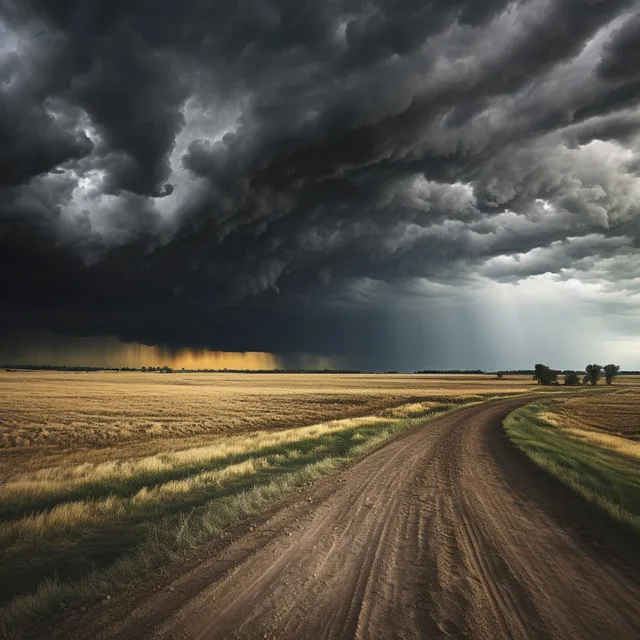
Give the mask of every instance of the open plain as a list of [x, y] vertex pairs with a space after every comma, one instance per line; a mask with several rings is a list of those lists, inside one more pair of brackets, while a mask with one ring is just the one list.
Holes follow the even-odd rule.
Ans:
[[[336, 418], [372, 414], [381, 409], [424, 400], [477, 399], [495, 394], [518, 393], [536, 387], [526, 376], [515, 376], [499, 381], [493, 376], [431, 375], [270, 374], [90, 372], [75, 373], [30, 371], [0, 372], [0, 448], [7, 451], [41, 448], [41, 452], [79, 447], [90, 449], [133, 444], [152, 449], [163, 441], [203, 436], [234, 435], [260, 430], [302, 426]], [[127, 453], [121, 447], [118, 456]]]
[[0, 375], [0, 515], [0, 542], [3, 562], [0, 571], [0, 631], [6, 638], [290, 638], [401, 637], [538, 638], [631, 638], [640, 625], [637, 537], [596, 517], [578, 497], [536, 467], [502, 435], [502, 420], [512, 411], [538, 399], [572, 415], [603, 402], [633, 410], [637, 390], [633, 379], [621, 380], [613, 395], [598, 389], [541, 388], [528, 377], [396, 375], [212, 374], [6, 372]]
[[223, 536], [236, 522], [262, 509], [264, 504], [358, 456], [402, 430], [463, 404], [535, 389], [533, 382], [525, 377], [499, 380], [492, 376], [221, 374], [101, 372], [90, 373], [10, 371], [0, 374], [0, 526], [3, 561], [0, 570], [0, 618], [7, 627], [22, 627], [79, 606], [91, 605], [205, 540]]

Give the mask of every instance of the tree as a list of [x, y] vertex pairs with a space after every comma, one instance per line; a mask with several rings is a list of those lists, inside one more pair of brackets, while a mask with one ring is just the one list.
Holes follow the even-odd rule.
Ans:
[[620, 369], [620, 365], [608, 364], [604, 366], [604, 370], [606, 382], [607, 386], [608, 385], [612, 384], [613, 379], [618, 373]]
[[532, 378], [538, 380], [538, 384], [545, 385], [549, 385], [556, 382], [557, 372], [552, 370], [548, 366], [541, 364], [536, 364], [534, 374]]
[[601, 372], [602, 368], [600, 364], [588, 364], [585, 368], [585, 380], [592, 385], [596, 385], [601, 376]]
[[497, 373], [497, 377], [498, 379], [502, 379], [504, 374], [503, 373], [502, 371], [498, 371]]
[[580, 380], [578, 374], [574, 371], [566, 371], [564, 375], [564, 384], [567, 386], [575, 386], [580, 384]]

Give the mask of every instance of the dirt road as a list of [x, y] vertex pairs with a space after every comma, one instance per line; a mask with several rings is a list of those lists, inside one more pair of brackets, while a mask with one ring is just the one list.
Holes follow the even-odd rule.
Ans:
[[536, 468], [505, 440], [499, 425], [506, 414], [526, 401], [516, 398], [468, 408], [438, 420], [393, 441], [336, 476], [324, 480], [235, 539], [233, 543], [162, 589], [137, 601], [110, 605], [98, 618], [75, 626], [78, 638], [154, 638], [158, 639], [271, 638], [513, 638], [640, 639], [640, 552], [638, 544]]

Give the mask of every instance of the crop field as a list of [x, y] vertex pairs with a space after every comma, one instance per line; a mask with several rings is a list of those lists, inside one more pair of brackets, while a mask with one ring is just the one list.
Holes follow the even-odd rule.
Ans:
[[[411, 402], [478, 399], [490, 395], [522, 392], [537, 386], [525, 377], [515, 377], [499, 381], [490, 376], [334, 375], [244, 374], [208, 374], [13, 372], [0, 372], [0, 450], [16, 452], [26, 450], [32, 464], [39, 464], [29, 452], [35, 448], [41, 449], [38, 455], [61, 449], [83, 449], [82, 455], [110, 456], [105, 447], [118, 446], [117, 456], [139, 453], [143, 450], [161, 449], [165, 440], [173, 447], [176, 440], [198, 442], [197, 438], [303, 426], [330, 419], [372, 414], [382, 409]], [[126, 442], [128, 451], [119, 448]], [[21, 469], [27, 461], [21, 460]]]
[[640, 533], [640, 390], [631, 379], [623, 387], [610, 393], [592, 393], [575, 397], [557, 398], [526, 406], [512, 413], [505, 423], [507, 433], [514, 443], [521, 448], [528, 457], [587, 500], [598, 505], [614, 519], [620, 521]]
[[96, 373], [28, 372], [0, 372], [0, 545], [0, 630], [22, 629], [51, 614], [97, 601], [206, 539], [223, 536], [230, 525], [260, 510], [264, 504], [365, 452], [401, 430], [466, 403], [537, 390], [537, 385], [525, 377], [498, 380], [491, 376], [220, 374]]
[[556, 400], [552, 405], [551, 411], [558, 415], [558, 420], [567, 426], [592, 432], [599, 431], [615, 436], [620, 436], [635, 440], [640, 440], [640, 389], [627, 388], [622, 392], [618, 392], [597, 397], [578, 397]]

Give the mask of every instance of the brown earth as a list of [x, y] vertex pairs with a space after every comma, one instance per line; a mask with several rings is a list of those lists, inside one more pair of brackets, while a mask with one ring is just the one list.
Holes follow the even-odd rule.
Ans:
[[637, 389], [626, 387], [623, 392], [611, 393], [604, 395], [577, 396], [556, 400], [552, 405], [552, 409], [562, 417], [562, 424], [570, 427], [591, 429], [640, 441], [640, 393]]
[[55, 635], [59, 638], [159, 639], [270, 638], [523, 638], [640, 639], [640, 554], [638, 540], [535, 467], [502, 436], [501, 420], [527, 398], [497, 401], [461, 410], [396, 439], [347, 469], [320, 482], [237, 534], [227, 546], [209, 550], [192, 568], [179, 571], [168, 581], [160, 577], [146, 590], [110, 602], [73, 619]]

